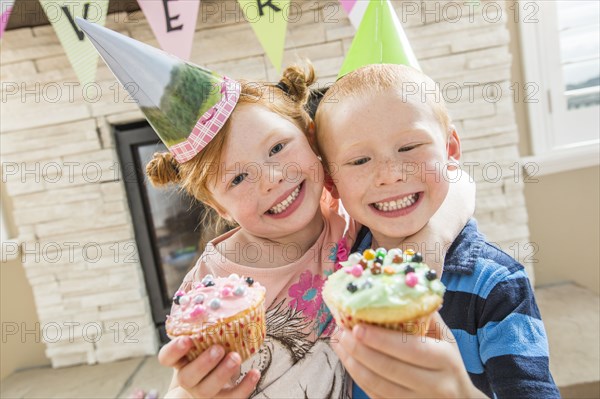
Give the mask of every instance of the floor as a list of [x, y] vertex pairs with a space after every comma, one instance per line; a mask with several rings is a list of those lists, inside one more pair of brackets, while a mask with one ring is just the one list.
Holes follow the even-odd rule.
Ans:
[[136, 388], [147, 390], [156, 389], [161, 397], [165, 394], [171, 379], [172, 371], [159, 365], [156, 356], [136, 358], [105, 364], [101, 364], [90, 366], [79, 366], [57, 369], [46, 367], [29, 369], [12, 374], [0, 382], [0, 398], [105, 398], [128, 398]]
[[[550, 349], [550, 368], [564, 399], [585, 398], [600, 398], [600, 342], [599, 338], [600, 324], [600, 298], [595, 294], [573, 284], [564, 284], [536, 289], [536, 298], [546, 326]], [[156, 356], [149, 356], [104, 364], [79, 366], [57, 369], [43, 367], [17, 371], [0, 382], [0, 398], [129, 398], [133, 391], [140, 388], [146, 391], [156, 389], [162, 398], [171, 380], [171, 370], [159, 365]]]

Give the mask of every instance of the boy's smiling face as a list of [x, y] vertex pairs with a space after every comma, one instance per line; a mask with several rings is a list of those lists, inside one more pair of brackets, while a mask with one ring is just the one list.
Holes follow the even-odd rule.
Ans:
[[450, 158], [457, 161], [460, 157], [460, 142], [454, 129], [447, 133], [429, 104], [420, 101], [419, 96], [404, 98], [400, 92], [393, 88], [365, 96], [344, 98], [334, 106], [329, 106], [318, 127], [319, 145], [328, 163], [335, 184], [334, 191], [341, 199], [351, 217], [370, 228], [377, 244], [388, 248], [396, 246], [405, 238], [423, 228], [445, 199], [449, 185], [446, 173]]

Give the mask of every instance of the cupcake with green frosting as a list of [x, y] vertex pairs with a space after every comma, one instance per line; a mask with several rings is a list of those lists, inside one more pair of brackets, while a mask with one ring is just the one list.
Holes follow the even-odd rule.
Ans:
[[328, 277], [322, 292], [323, 298], [335, 318], [338, 325], [351, 329], [354, 325], [360, 323], [376, 325], [413, 334], [425, 334], [432, 315], [441, 306], [445, 289], [434, 270], [430, 269], [423, 261], [421, 254], [408, 250], [404, 252], [399, 249], [387, 250], [380, 248], [376, 250], [368, 249], [363, 254], [353, 253], [346, 262], [341, 262], [342, 268]]

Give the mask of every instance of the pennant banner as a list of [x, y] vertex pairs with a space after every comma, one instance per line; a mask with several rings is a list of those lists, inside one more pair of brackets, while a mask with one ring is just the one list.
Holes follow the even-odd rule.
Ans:
[[279, 73], [281, 66], [283, 55], [288, 18], [290, 0], [238, 0], [246, 19], [251, 25], [269, 59]]
[[352, 25], [353, 25], [355, 29], [358, 29], [367, 8], [369, 1], [361, 0], [339, 0], [342, 6], [346, 12]]
[[79, 17], [103, 26], [106, 20], [108, 8], [108, 0], [39, 0], [49, 20], [53, 26], [70, 62], [74, 69], [81, 85], [85, 85], [94, 82], [96, 74], [99, 54], [98, 54], [88, 39], [75, 23], [75, 18]]
[[13, 6], [15, 0], [0, 0], [0, 40], [2, 37], [5, 29], [8, 23]]
[[150, 26], [162, 49], [184, 60], [190, 59], [196, 24], [200, 4], [200, 0], [138, 0], [139, 5], [148, 21]]

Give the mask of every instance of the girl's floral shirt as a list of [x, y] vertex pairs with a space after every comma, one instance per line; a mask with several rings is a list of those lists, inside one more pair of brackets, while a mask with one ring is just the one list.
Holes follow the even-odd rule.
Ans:
[[265, 305], [267, 310], [267, 337], [262, 349], [252, 358], [244, 363], [242, 371], [254, 368], [261, 370], [262, 377], [254, 397], [330, 397], [343, 398], [348, 397], [349, 381], [338, 358], [328, 344], [335, 331], [335, 323], [322, 298], [322, 288], [327, 276], [339, 268], [339, 262], [347, 259], [356, 228], [338, 213], [338, 204], [325, 192], [321, 201], [321, 207], [325, 223], [324, 228], [314, 245], [301, 257], [292, 263], [274, 268], [257, 268], [240, 265], [229, 260], [216, 249], [217, 244], [231, 236], [235, 230], [221, 236], [210, 242], [194, 268], [187, 274], [180, 289], [188, 291], [194, 282], [199, 281], [208, 273], [218, 276], [227, 276], [233, 272], [241, 276], [250, 276], [267, 288]]

